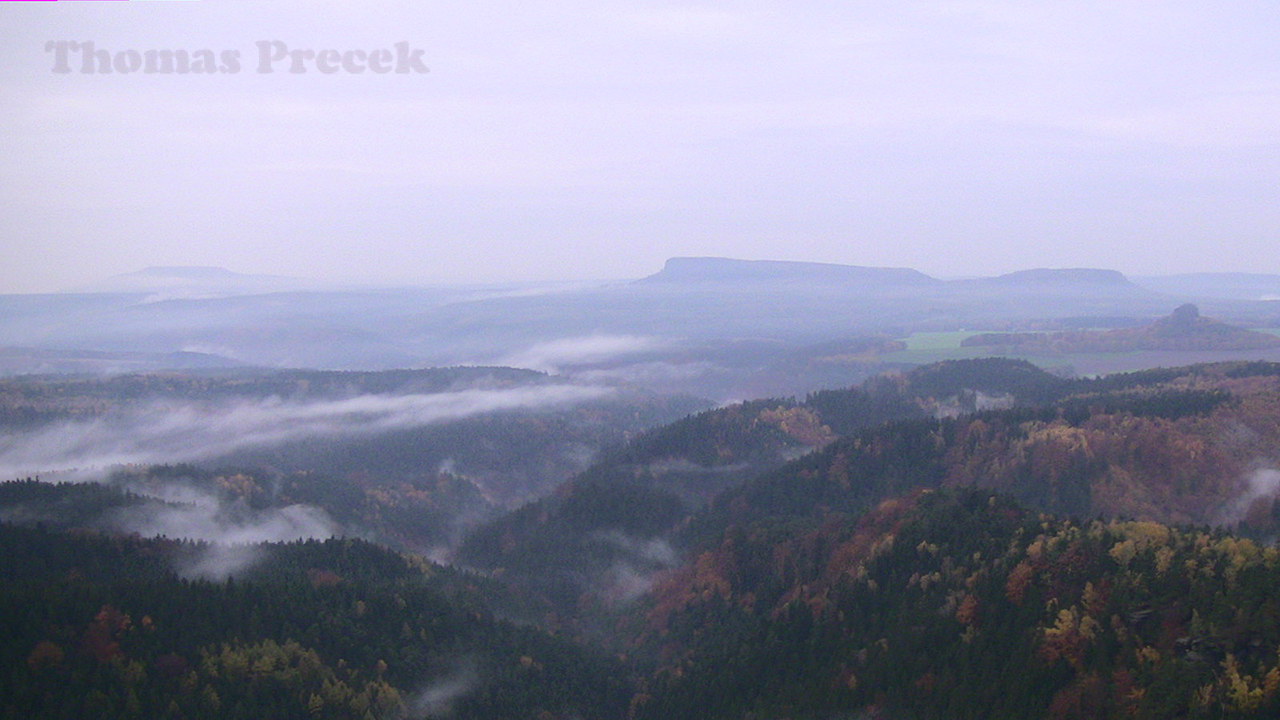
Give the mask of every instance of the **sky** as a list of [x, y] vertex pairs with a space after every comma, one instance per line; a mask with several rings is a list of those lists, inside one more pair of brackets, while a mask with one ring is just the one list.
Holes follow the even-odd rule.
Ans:
[[[152, 265], [195, 265], [323, 280], [413, 284], [642, 277], [658, 270], [667, 257], [704, 255], [915, 268], [938, 277], [994, 274], [1035, 267], [1106, 267], [1137, 275], [1213, 271], [1280, 272], [1280, 5], [1271, 0], [1222, 3], [1100, 0], [1042, 3], [987, 1], [654, 3], [582, 2], [213, 0], [134, 2], [3, 2], [0, 12], [0, 293], [58, 291]], [[92, 42], [112, 57], [156, 50], [238, 52], [239, 73], [84, 73], [73, 51], [70, 73], [57, 73], [50, 42]], [[284, 62], [260, 74], [258, 42], [281, 43], [292, 51], [416, 49], [426, 73], [288, 72]]]

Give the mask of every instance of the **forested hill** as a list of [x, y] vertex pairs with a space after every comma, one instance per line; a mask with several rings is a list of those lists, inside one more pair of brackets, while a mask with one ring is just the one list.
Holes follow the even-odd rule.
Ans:
[[1023, 402], [1047, 402], [1067, 391], [1070, 384], [1021, 360], [985, 359], [929, 365], [906, 374], [876, 378], [859, 387], [813, 393], [803, 401], [780, 399], [750, 401], [700, 413], [645, 433], [612, 452], [550, 496], [530, 504], [472, 532], [459, 551], [459, 560], [472, 566], [502, 571], [507, 579], [552, 596], [559, 605], [574, 605], [580, 593], [628, 595], [630, 577], [652, 571], [670, 560], [664, 545], [684, 520], [719, 495], [847, 434], [892, 421], [922, 419]]
[[264, 546], [256, 571], [232, 583], [185, 580], [171, 570], [173, 559], [208, 552], [208, 545], [0, 526], [0, 625], [7, 637], [0, 656], [0, 718], [392, 718], [678, 720], [780, 717], [955, 718], [1270, 718], [1280, 711], [1280, 595], [1280, 553], [1224, 533], [1145, 522], [1072, 521], [1028, 510], [1009, 498], [968, 490], [919, 491], [883, 502], [862, 515], [830, 515], [814, 527], [743, 526], [666, 575], [618, 616], [617, 635], [629, 651], [613, 658], [535, 630], [500, 621], [485, 607], [495, 583], [408, 559], [355, 540]]
[[[819, 523], [829, 513], [858, 514], [885, 499], [921, 488], [976, 486], [1006, 493], [1033, 508], [1079, 516], [1136, 517], [1166, 522], [1243, 523], [1242, 530], [1260, 538], [1275, 532], [1271, 494], [1256, 490], [1271, 480], [1263, 463], [1280, 443], [1280, 364], [1234, 364], [1155, 370], [1088, 380], [1063, 380], [1016, 360], [944, 362], [847, 390], [818, 393], [802, 401], [758, 401], [710, 411], [650, 432], [564, 486], [558, 493], [479, 528], [463, 543], [460, 559], [548, 597], [563, 607], [627, 597], [644, 585], [635, 580], [671, 566], [688, 549], [716, 543], [734, 528], [756, 524]], [[785, 454], [807, 452], [785, 464]]]
[[[618, 662], [538, 631], [499, 620], [489, 609], [500, 592], [492, 583], [351, 539], [254, 546], [222, 547], [163, 539], [126, 538], [0, 525], [0, 633], [0, 717], [15, 720], [62, 718], [394, 719], [450, 716], [462, 718], [621, 718], [632, 693]], [[214, 561], [223, 553], [253, 553], [258, 557], [251, 571], [225, 583], [188, 578], [174, 569]]]
[[1171, 527], [1153, 522], [1075, 521], [1039, 514], [1005, 497], [970, 490], [919, 491], [881, 503], [862, 516], [832, 515], [813, 527], [741, 526], [661, 580], [641, 608], [624, 623], [635, 639], [634, 654], [652, 658], [655, 668], [636, 696], [634, 718], [910, 718], [943, 720], [1273, 718], [1280, 712], [1280, 594], [1280, 552], [1215, 531]]
[[886, 718], [1272, 718], [1280, 709], [1280, 594], [1280, 555], [1272, 546], [1280, 521], [1274, 451], [1280, 444], [1280, 366], [1237, 364], [1152, 371], [1064, 384], [1055, 402], [951, 417], [898, 421], [853, 432], [818, 451], [724, 493], [682, 525], [676, 545], [684, 550], [676, 568], [656, 574], [642, 609], [620, 619], [634, 653], [655, 663], [637, 717], [827, 717], [856, 712]]
[[811, 454], [720, 495], [692, 522], [691, 536], [717, 537], [730, 525], [759, 520], [814, 519], [827, 512], [859, 512], [882, 499], [923, 487], [976, 486], [1006, 493], [1035, 508], [1084, 517], [1132, 517], [1169, 522], [1244, 524], [1247, 531], [1266, 536], [1275, 532], [1270, 462], [1280, 442], [1280, 364], [1250, 363], [1157, 370], [1065, 383], [1057, 401], [946, 417], [901, 421], [856, 431]]
[[[1116, 718], [1273, 718], [1280, 714], [1280, 505], [1280, 364], [1236, 363], [1153, 370], [1091, 379], [1063, 379], [1018, 361], [950, 361], [797, 400], [760, 400], [707, 411], [641, 434], [541, 500], [480, 528], [465, 542], [460, 560], [484, 572], [473, 575], [355, 539], [240, 545], [112, 535], [76, 527], [107, 512], [156, 511], [191, 499], [129, 494], [131, 484], [62, 486], [20, 481], [0, 488], [0, 525], [0, 718], [256, 717], [675, 720], [878, 718]], [[258, 487], [250, 478], [182, 467], [131, 469], [143, 489], [172, 475], [196, 486]], [[251, 492], [221, 508], [239, 522], [285, 515], [288, 508], [254, 507]], [[335, 513], [343, 495], [310, 499]], [[302, 492], [308, 478], [297, 477], [282, 492]]]

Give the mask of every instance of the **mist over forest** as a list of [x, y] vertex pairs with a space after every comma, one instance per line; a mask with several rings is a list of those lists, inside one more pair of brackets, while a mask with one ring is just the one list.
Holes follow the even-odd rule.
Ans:
[[0, 699], [0, 720], [1272, 720], [1280, 717], [1280, 208], [1280, 4], [1100, 2], [618, 2], [203, 2], [0, 2]]
[[678, 257], [647, 278], [596, 284], [323, 290], [213, 269], [157, 268], [106, 281], [94, 293], [0, 297], [6, 345], [0, 353], [0, 547], [6, 643], [4, 717], [284, 717], [463, 718], [880, 717], [1264, 717], [1280, 707], [1273, 624], [1280, 508], [1280, 277], [1231, 275], [1130, 278], [1109, 270], [1038, 270], [948, 281], [905, 269]]

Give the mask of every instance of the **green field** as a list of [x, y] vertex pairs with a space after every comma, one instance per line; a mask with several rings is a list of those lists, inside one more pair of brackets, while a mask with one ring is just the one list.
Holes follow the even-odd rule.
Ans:
[[[1280, 361], [1280, 350], [1249, 352], [1177, 352], [1145, 351], [1106, 353], [1073, 353], [1057, 355], [1040, 355], [997, 352], [995, 347], [961, 347], [962, 340], [981, 333], [976, 331], [918, 332], [903, 340], [907, 349], [880, 355], [882, 362], [921, 365], [946, 360], [995, 356], [1023, 359], [1047, 370], [1064, 372], [1068, 374], [1091, 375], [1130, 371], [1160, 366], [1171, 367], [1202, 362], [1234, 360], [1267, 360]], [[1257, 331], [1280, 336], [1280, 328], [1258, 328]]]
[[1050, 356], [1018, 353], [1003, 353], [990, 346], [962, 347], [962, 340], [982, 333], [981, 331], [957, 331], [916, 333], [903, 340], [907, 349], [883, 354], [881, 358], [884, 362], [920, 365], [951, 359], [965, 359], [983, 357], [1006, 357], [1026, 360], [1047, 370], [1067, 370], [1086, 374], [1094, 374], [1105, 369], [1129, 370], [1152, 366], [1151, 360], [1139, 353], [1117, 353], [1109, 354], [1087, 353]]

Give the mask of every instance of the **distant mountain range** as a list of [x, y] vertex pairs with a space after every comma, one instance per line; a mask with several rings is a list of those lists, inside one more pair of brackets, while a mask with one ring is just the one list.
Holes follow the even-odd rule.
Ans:
[[1280, 301], [1280, 275], [1248, 273], [1194, 273], [1178, 275], [1134, 278], [1136, 282], [1149, 289], [1171, 295], [1242, 300], [1254, 300], [1271, 302]]
[[[637, 285], [720, 283], [803, 283], [933, 287], [945, 285], [1121, 287], [1145, 290], [1168, 295], [1237, 300], [1280, 301], [1280, 275], [1249, 273], [1200, 273], [1159, 276], [1127, 276], [1115, 270], [1090, 268], [1030, 269], [993, 276], [947, 281], [910, 268], [860, 266], [800, 261], [750, 260], [716, 257], [673, 257], [656, 273], [635, 281]], [[240, 273], [214, 266], [152, 266], [138, 271], [112, 276], [99, 282], [78, 288], [75, 292], [160, 292], [175, 289], [212, 292], [221, 295], [332, 288], [335, 284], [283, 276]]]
[[[940, 357], [879, 359], [880, 352], [921, 333], [981, 333], [1136, 327], [1151, 322], [1182, 303], [1195, 303], [1209, 316], [1241, 328], [1280, 327], [1280, 301], [1259, 299], [1280, 295], [1280, 276], [1211, 275], [1137, 280], [1106, 269], [1032, 269], [989, 278], [942, 280], [914, 270], [798, 262], [676, 257], [656, 273], [636, 281], [536, 287], [527, 285], [372, 288], [326, 288], [289, 278], [240, 274], [220, 268], [155, 267], [115, 277], [77, 294], [0, 295], [0, 336], [9, 347], [75, 353], [142, 353], [151, 360], [128, 368], [142, 370], [172, 367], [174, 353], [192, 353], [251, 366], [364, 370], [468, 364], [509, 364], [524, 359], [603, 381], [640, 383], [662, 391], [694, 392], [720, 399], [795, 393], [856, 383], [896, 362], [914, 364]], [[872, 353], [814, 353], [813, 349], [841, 346], [880, 348]], [[72, 370], [119, 372], [124, 364], [83, 363]], [[1241, 357], [1159, 358], [1158, 364], [1245, 358]], [[39, 363], [6, 370], [41, 372]], [[1115, 370], [1085, 367], [1072, 363], [1082, 373]], [[48, 371], [65, 372], [65, 362]]]
[[995, 276], [946, 281], [909, 268], [872, 267], [810, 262], [747, 260], [713, 257], [676, 257], [668, 260], [661, 271], [636, 281], [640, 283], [792, 283], [799, 282], [934, 287], [943, 286], [1038, 287], [1125, 288], [1178, 296], [1198, 296], [1208, 298], [1247, 300], [1280, 300], [1280, 275], [1237, 273], [1203, 273], [1129, 278], [1119, 271], [1093, 268], [1028, 269]]
[[112, 276], [98, 282], [77, 288], [74, 292], [89, 293], [143, 293], [154, 296], [152, 300], [213, 298], [240, 295], [252, 295], [328, 287], [332, 284], [303, 279], [271, 275], [238, 273], [221, 267], [205, 266], [151, 266], [138, 271]]

